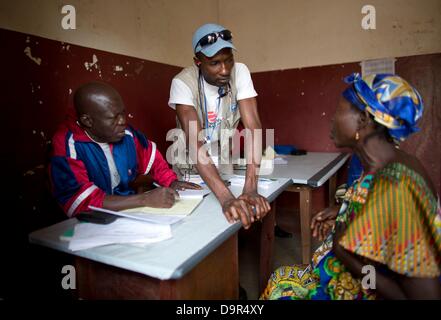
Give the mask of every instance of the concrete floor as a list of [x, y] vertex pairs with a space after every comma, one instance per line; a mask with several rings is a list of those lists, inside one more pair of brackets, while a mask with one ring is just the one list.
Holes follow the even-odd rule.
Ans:
[[[274, 246], [273, 266], [272, 271], [278, 267], [284, 265], [289, 265], [301, 263], [301, 248], [300, 223], [298, 210], [281, 208], [277, 208], [276, 220], [279, 227], [293, 234], [292, 238], [283, 238], [275, 237]], [[253, 300], [258, 299], [261, 293], [258, 288], [259, 260], [258, 244], [260, 240], [260, 233], [252, 228], [248, 231], [242, 230], [239, 234], [239, 260], [240, 282], [241, 286], [247, 291], [248, 300]], [[319, 245], [314, 240], [313, 247]]]

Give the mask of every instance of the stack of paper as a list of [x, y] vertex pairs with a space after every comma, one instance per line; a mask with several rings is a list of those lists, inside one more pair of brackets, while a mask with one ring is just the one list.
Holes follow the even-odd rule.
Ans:
[[203, 197], [211, 192], [208, 188], [205, 188], [201, 189], [193, 189], [179, 190], [178, 192], [181, 200], [184, 199], [202, 199]]
[[80, 223], [76, 224], [73, 231], [73, 235], [69, 243], [69, 249], [73, 251], [82, 250], [98, 246], [121, 243], [126, 243], [147, 244], [161, 241], [172, 238], [172, 235], [170, 225], [163, 225], [133, 220], [133, 219], [120, 218], [109, 224]]

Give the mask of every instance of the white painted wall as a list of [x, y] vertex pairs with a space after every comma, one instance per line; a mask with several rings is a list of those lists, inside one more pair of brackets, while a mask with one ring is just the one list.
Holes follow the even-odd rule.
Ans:
[[[272, 0], [129, 0], [71, 0], [67, 3], [75, 6], [77, 15], [77, 30], [65, 30], [61, 29], [61, 7], [68, 2], [57, 0], [16, 0], [0, 2], [0, 27], [93, 48], [179, 66], [186, 66], [192, 62], [191, 36], [196, 28], [205, 22], [218, 22], [233, 31], [238, 60], [245, 62], [253, 72], [352, 62], [376, 58], [406, 56], [441, 52], [441, 0], [433, 0]], [[376, 30], [362, 30], [361, 25], [362, 16], [361, 9], [364, 4], [372, 4], [376, 9]]]
[[[70, 0], [66, 1], [54, 0], [9, 0], [0, 2], [0, 27], [8, 29], [83, 46], [131, 56], [173, 65], [184, 66], [192, 61], [191, 39], [193, 33], [200, 25], [209, 21], [218, 21], [218, 0], [124, 0]], [[76, 12], [76, 30], [64, 30], [61, 26], [62, 15], [61, 8], [66, 4], [74, 5]]]

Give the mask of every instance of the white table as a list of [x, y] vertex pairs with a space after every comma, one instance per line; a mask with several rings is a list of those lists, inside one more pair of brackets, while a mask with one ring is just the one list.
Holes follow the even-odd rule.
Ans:
[[274, 169], [271, 175], [264, 177], [277, 178], [286, 178], [291, 179], [293, 185], [289, 186], [286, 191], [300, 193], [300, 213], [301, 227], [302, 249], [302, 262], [306, 264], [310, 263], [311, 255], [311, 231], [310, 226], [312, 215], [312, 190], [323, 185], [325, 182], [329, 181], [329, 204], [334, 204], [336, 185], [336, 173], [342, 167], [349, 157], [349, 154], [341, 153], [308, 152], [306, 155], [292, 156], [281, 156], [289, 162], [286, 164], [274, 165]]
[[[220, 205], [213, 194], [209, 194], [190, 216], [172, 226], [173, 239], [149, 245], [143, 248], [127, 244], [109, 245], [73, 252], [69, 250], [67, 242], [59, 240], [60, 235], [77, 223], [77, 219], [70, 219], [40, 230], [32, 232], [29, 236], [30, 242], [74, 255], [76, 256], [76, 271], [79, 297], [87, 299], [96, 298], [167, 299], [237, 299], [239, 279], [237, 233], [242, 223], [229, 224], [224, 217]], [[275, 211], [275, 205], [262, 223], [262, 241], [261, 264], [260, 287], [266, 282], [271, 271], [272, 239]], [[267, 190], [259, 188], [259, 193], [265, 196], [271, 202], [292, 183], [289, 178], [280, 178], [278, 184]], [[242, 192], [240, 187], [229, 187], [236, 196]]]

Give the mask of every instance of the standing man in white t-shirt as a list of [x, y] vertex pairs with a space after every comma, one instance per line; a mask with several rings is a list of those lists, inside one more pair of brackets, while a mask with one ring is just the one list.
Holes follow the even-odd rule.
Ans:
[[[245, 145], [251, 158], [247, 159], [247, 166], [245, 182], [242, 195], [236, 198], [227, 187], [221, 178], [213, 160], [217, 158], [220, 163], [223, 159], [222, 152], [229, 149], [229, 139], [226, 132], [237, 127], [241, 119], [245, 129], [249, 129], [253, 136], [256, 129], [262, 129], [257, 108], [256, 94], [248, 67], [241, 63], [235, 63], [233, 53], [232, 35], [230, 31], [220, 25], [212, 24], [204, 24], [193, 34], [192, 45], [195, 56], [193, 65], [182, 70], [172, 81], [169, 103], [170, 108], [175, 109], [178, 121], [177, 125], [184, 130], [187, 141], [186, 145], [193, 143], [197, 148], [192, 160], [197, 171], [219, 200], [226, 218], [230, 223], [240, 220], [246, 229], [255, 221], [263, 218], [270, 210], [269, 201], [257, 193], [257, 185], [260, 162], [260, 155], [254, 155], [253, 146]], [[216, 158], [216, 150], [220, 143], [221, 155]], [[199, 140], [197, 134], [203, 130], [203, 141]], [[192, 125], [196, 125], [197, 130], [190, 129]]]

